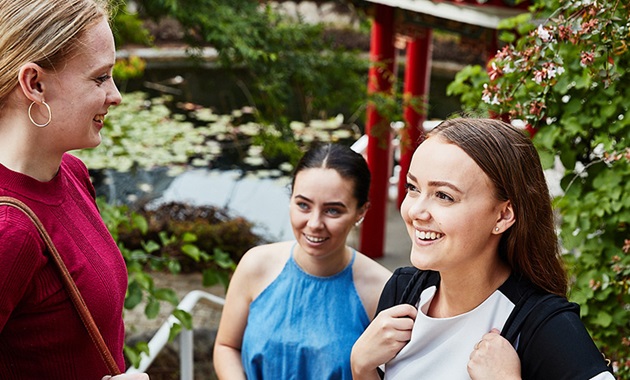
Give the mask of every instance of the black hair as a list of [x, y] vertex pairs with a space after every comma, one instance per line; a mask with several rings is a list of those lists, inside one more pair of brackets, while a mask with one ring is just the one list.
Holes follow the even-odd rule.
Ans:
[[291, 184], [291, 191], [293, 191], [296, 176], [302, 170], [314, 168], [332, 169], [338, 172], [341, 177], [352, 181], [354, 186], [354, 196], [357, 201], [357, 206], [360, 207], [367, 203], [369, 192], [371, 176], [367, 163], [361, 154], [344, 145], [338, 144], [328, 143], [316, 145], [306, 152], [295, 167]]

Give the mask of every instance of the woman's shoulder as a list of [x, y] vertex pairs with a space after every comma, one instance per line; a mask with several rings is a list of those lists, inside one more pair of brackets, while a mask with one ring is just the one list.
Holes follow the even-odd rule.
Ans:
[[0, 208], [0, 242], [0, 262], [5, 269], [10, 265], [17, 265], [18, 262], [28, 261], [27, 267], [34, 267], [39, 261], [46, 260], [44, 252], [45, 244], [32, 220], [21, 211], [13, 207], [1, 205]]
[[241, 260], [245, 259], [251, 261], [264, 261], [272, 259], [275, 261], [281, 257], [287, 257], [291, 253], [294, 242], [290, 241], [286, 241], [280, 242], [258, 245], [251, 248], [244, 254]]
[[353, 276], [355, 284], [360, 293], [362, 289], [366, 289], [371, 292], [375, 292], [380, 295], [380, 293], [386, 283], [392, 275], [391, 271], [376, 261], [357, 251], [356, 257], [353, 267]]
[[543, 373], [551, 378], [592, 378], [598, 375], [602, 378], [613, 378], [604, 376], [610, 371], [604, 355], [595, 344], [579, 316], [579, 307], [558, 296], [548, 298], [532, 309], [520, 333], [517, 351], [521, 357], [523, 378], [541, 378]]
[[373, 259], [358, 251], [356, 251], [356, 256], [354, 266], [355, 272], [358, 272], [359, 275], [367, 276], [373, 279], [377, 279], [382, 281], [383, 283], [391, 277], [392, 273], [391, 271]]
[[96, 199], [96, 193], [93, 185], [90, 176], [87, 166], [77, 157], [69, 153], [65, 153], [62, 158], [61, 171], [70, 182], [86, 190], [89, 194], [89, 198]]
[[281, 273], [290, 255], [292, 246], [291, 242], [283, 242], [262, 245], [254, 247], [248, 250], [239, 261], [230, 286], [236, 285], [237, 288], [246, 290], [249, 299], [253, 300]]
[[22, 211], [15, 207], [8, 204], [2, 204], [0, 207], [0, 231], [3, 237], [3, 243], [2, 245], [10, 247], [12, 245], [8, 243], [8, 239], [16, 238], [22, 240], [27, 236], [36, 240], [41, 240], [39, 237], [39, 233], [33, 221]]
[[275, 243], [265, 244], [253, 247], [250, 249], [243, 255], [238, 264], [238, 268], [242, 271], [247, 272], [252, 275], [263, 275], [268, 272], [273, 271], [277, 271], [278, 268], [282, 268], [288, 259], [292, 250], [293, 242], [279, 242]]
[[353, 277], [354, 285], [363, 303], [366, 312], [370, 320], [374, 318], [379, 298], [382, 291], [386, 283], [391, 276], [391, 271], [374, 260], [357, 251], [353, 267]]

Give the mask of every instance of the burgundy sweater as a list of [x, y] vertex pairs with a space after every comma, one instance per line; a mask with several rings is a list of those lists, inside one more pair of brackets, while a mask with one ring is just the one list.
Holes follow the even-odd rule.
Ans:
[[[9, 206], [0, 206], [0, 379], [63, 379], [100, 380], [107, 370], [76, 311], [34, 225], [21, 211]], [[8, 169], [0, 164], [0, 194], [18, 198], [31, 207], [43, 223], [78, 287], [98, 327], [120, 368], [124, 370], [123, 346], [124, 342], [123, 305], [127, 284], [127, 272], [122, 256], [101, 218], [94, 200], [95, 194], [85, 165], [74, 156], [65, 153], [58, 174], [50, 181], [45, 183]]]

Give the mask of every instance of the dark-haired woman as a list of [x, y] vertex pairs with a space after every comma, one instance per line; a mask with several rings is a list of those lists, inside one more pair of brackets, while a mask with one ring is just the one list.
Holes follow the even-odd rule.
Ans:
[[346, 245], [347, 238], [353, 227], [360, 224], [369, 206], [368, 197], [370, 173], [364, 158], [349, 148], [341, 145], [327, 144], [312, 149], [305, 154], [294, 170], [289, 210], [295, 241], [282, 242], [255, 247], [246, 253], [240, 261], [229, 286], [214, 350], [214, 365], [220, 379], [351, 379], [350, 356], [352, 345], [365, 329], [374, 316], [380, 292], [391, 273], [379, 264]]

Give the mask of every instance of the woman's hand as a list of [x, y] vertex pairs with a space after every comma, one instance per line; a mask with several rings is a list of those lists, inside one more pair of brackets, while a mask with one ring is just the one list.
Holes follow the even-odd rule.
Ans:
[[101, 380], [149, 380], [149, 378], [148, 374], [144, 373], [141, 373], [137, 374], [122, 374], [114, 376], [107, 375], [102, 378]]
[[407, 343], [410, 339], [413, 326], [417, 313], [416, 307], [406, 304], [400, 304], [380, 312], [370, 324], [364, 332], [354, 344], [351, 355], [351, 364], [354, 379], [379, 379], [378, 375], [376, 371], [377, 367], [391, 360]]
[[496, 379], [501, 380], [521, 378], [521, 371], [520, 360], [517, 353], [508, 340], [501, 336], [499, 330], [493, 328], [489, 333], [485, 334], [479, 342], [475, 346], [467, 366], [468, 373], [473, 380], [478, 379]]

